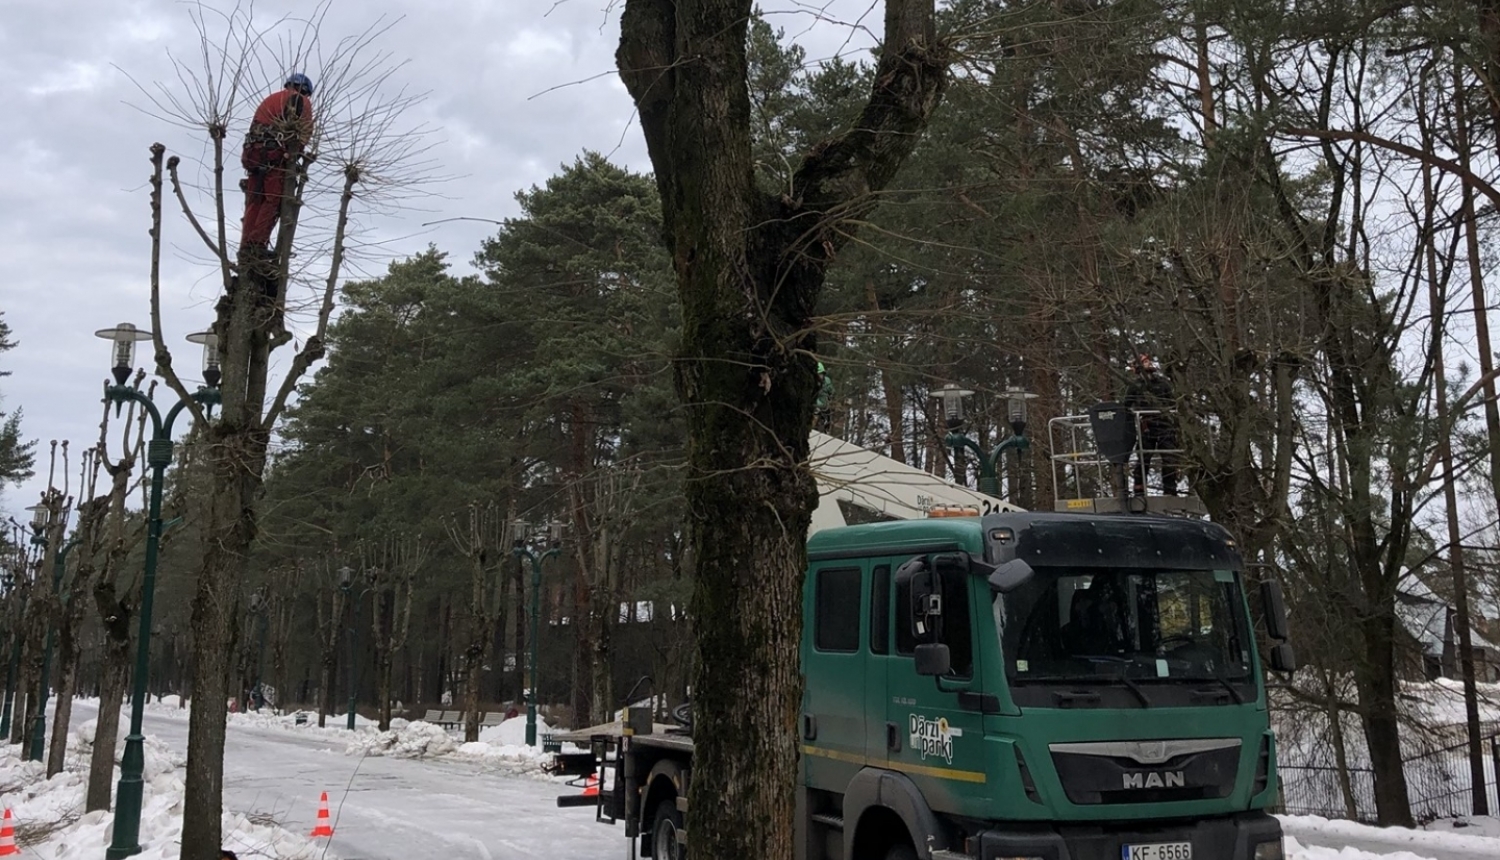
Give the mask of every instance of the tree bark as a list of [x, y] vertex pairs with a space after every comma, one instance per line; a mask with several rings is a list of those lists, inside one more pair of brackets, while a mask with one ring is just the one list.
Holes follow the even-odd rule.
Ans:
[[48, 754], [47, 773], [49, 778], [61, 772], [64, 766], [73, 700], [77, 688], [78, 668], [80, 654], [79, 623], [75, 601], [70, 599], [64, 609], [64, 623], [59, 627], [57, 643], [57, 679], [55, 693], [56, 700], [51, 729], [51, 743]]
[[111, 805], [121, 712], [129, 675], [130, 639], [127, 631], [123, 640], [107, 634], [101, 654], [100, 682], [100, 704], [93, 744], [85, 806], [86, 811], [109, 810]]
[[818, 494], [805, 465], [817, 386], [812, 318], [828, 265], [847, 238], [844, 220], [862, 217], [911, 151], [945, 89], [946, 59], [934, 35], [933, 0], [887, 0], [883, 45], [869, 102], [852, 129], [811, 149], [784, 195], [775, 199], [756, 191], [751, 153], [746, 41], [753, 0], [626, 0], [617, 64], [636, 105], [662, 198], [665, 242], [674, 262], [684, 318], [676, 384], [687, 406], [688, 448], [686, 499], [696, 566], [692, 610], [697, 636], [694, 677], [695, 765], [687, 826], [696, 855], [710, 857], [753, 856], [787, 860], [793, 856], [793, 805], [799, 741], [801, 596], [806, 533]]
[[206, 428], [206, 456], [212, 476], [204, 510], [204, 558], [192, 602], [191, 625], [195, 655], [195, 700], [189, 716], [189, 751], [186, 771], [181, 858], [215, 857], [222, 841], [223, 756], [231, 670], [237, 635], [238, 585], [247, 578], [249, 553], [257, 531], [255, 515], [269, 436], [258, 420], [264, 400], [265, 358], [268, 347], [265, 329], [255, 321], [268, 311], [253, 304], [260, 289], [252, 285], [231, 293], [227, 317], [218, 323], [231, 331], [223, 364], [223, 409], [220, 419]]

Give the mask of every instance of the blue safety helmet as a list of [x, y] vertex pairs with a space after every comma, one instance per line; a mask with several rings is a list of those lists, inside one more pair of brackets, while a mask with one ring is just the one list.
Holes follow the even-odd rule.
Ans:
[[285, 82], [285, 87], [292, 87], [298, 89], [303, 95], [312, 96], [314, 88], [312, 80], [307, 76], [299, 72], [290, 74]]

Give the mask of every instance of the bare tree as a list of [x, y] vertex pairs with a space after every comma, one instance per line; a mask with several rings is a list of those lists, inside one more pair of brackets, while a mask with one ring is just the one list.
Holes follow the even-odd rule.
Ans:
[[505, 516], [496, 506], [473, 503], [462, 513], [449, 518], [445, 525], [449, 538], [460, 554], [470, 562], [470, 589], [462, 655], [465, 674], [463, 706], [465, 741], [478, 741], [480, 719], [479, 702], [483, 673], [489, 661], [494, 628], [498, 617], [503, 586], [501, 570], [507, 557], [504, 541], [507, 522], [514, 518]]
[[798, 755], [794, 727], [802, 694], [798, 664], [805, 540], [817, 489], [806, 465], [817, 388], [813, 315], [830, 264], [916, 145], [945, 91], [949, 53], [937, 36], [933, 0], [886, 0], [884, 35], [869, 99], [851, 128], [811, 148], [779, 195], [757, 188], [752, 153], [747, 44], [753, 0], [625, 0], [616, 65], [635, 103], [662, 199], [664, 239], [677, 273], [684, 322], [676, 377], [687, 408], [689, 462], [686, 489], [696, 570], [692, 606], [698, 653], [693, 687], [697, 743], [693, 795], [688, 824], [697, 851], [709, 856], [792, 857], [793, 791]]
[[334, 559], [328, 558], [322, 571], [320, 586], [314, 596], [317, 622], [317, 638], [319, 646], [319, 684], [318, 725], [325, 728], [327, 716], [332, 712], [336, 669], [338, 660], [338, 646], [343, 634], [345, 590], [339, 587], [339, 579], [333, 568]]
[[368, 552], [362, 552], [364, 564], [370, 570], [375, 593], [375, 604], [372, 616], [372, 645], [375, 657], [379, 706], [379, 730], [386, 731], [390, 729], [394, 655], [405, 646], [410, 627], [414, 580], [427, 558], [430, 547], [422, 538], [398, 535], [386, 537]]
[[[376, 46], [393, 23], [380, 19], [363, 32], [329, 43], [321, 32], [329, 5], [317, 4], [305, 18], [284, 18], [263, 26], [246, 5], [222, 13], [199, 6], [189, 8], [199, 39], [198, 66], [175, 60], [177, 80], [143, 89], [161, 118], [202, 136], [207, 148], [197, 206], [190, 198], [177, 155], [165, 160], [165, 171], [185, 221], [201, 241], [224, 289], [212, 330], [217, 337], [220, 413], [212, 423], [177, 373], [161, 325], [162, 174], [164, 146], [153, 149], [151, 284], [151, 313], [156, 370], [201, 427], [208, 487], [196, 517], [204, 534], [202, 563], [192, 604], [191, 626], [196, 654], [195, 703], [190, 720], [182, 857], [210, 856], [220, 848], [226, 701], [236, 636], [237, 589], [247, 574], [270, 438], [298, 382], [325, 353], [325, 336], [353, 240], [350, 223], [356, 201], [366, 206], [392, 204], [417, 187], [425, 177], [423, 130], [402, 125], [402, 113], [422, 98], [390, 85], [401, 65]], [[278, 86], [290, 71], [310, 69], [318, 76], [317, 124], [308, 146], [291, 161], [272, 265], [240, 269], [229, 230], [231, 205], [224, 175], [234, 156], [225, 147], [266, 92]], [[285, 327], [286, 316], [311, 310], [310, 330], [278, 383], [271, 379], [272, 353], [294, 340]]]
[[[100, 660], [100, 705], [92, 750], [86, 801], [86, 811], [110, 809], [121, 708], [128, 680], [132, 624], [139, 605], [141, 577], [121, 578], [134, 548], [144, 537], [144, 524], [139, 517], [130, 517], [126, 510], [127, 499], [138, 484], [132, 482], [133, 471], [143, 455], [146, 415], [132, 403], [121, 426], [120, 457], [111, 460], [107, 446], [110, 406], [105, 404], [94, 461], [108, 477], [108, 486], [101, 494], [96, 483], [91, 483], [85, 516], [80, 519], [82, 546], [77, 588], [88, 591], [99, 617], [103, 633]], [[139, 389], [144, 374], [138, 373], [133, 384]], [[155, 389], [154, 381], [146, 393]]]

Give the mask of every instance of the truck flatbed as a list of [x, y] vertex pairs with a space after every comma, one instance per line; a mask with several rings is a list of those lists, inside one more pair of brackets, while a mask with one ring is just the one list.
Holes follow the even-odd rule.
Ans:
[[653, 723], [651, 734], [635, 734], [627, 736], [624, 731], [624, 725], [620, 720], [568, 732], [553, 733], [553, 739], [559, 742], [570, 743], [583, 747], [589, 746], [592, 738], [601, 735], [617, 739], [629, 738], [629, 745], [653, 747], [684, 752], [691, 752], [693, 748], [692, 738], [680, 727], [672, 724]]

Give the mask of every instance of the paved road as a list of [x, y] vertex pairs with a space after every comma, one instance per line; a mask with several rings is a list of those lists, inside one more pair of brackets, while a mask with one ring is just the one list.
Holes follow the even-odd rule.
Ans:
[[[546, 858], [560, 860], [619, 860], [629, 855], [622, 828], [594, 823], [590, 809], [557, 809], [555, 797], [575, 790], [549, 782], [512, 776], [482, 763], [446, 758], [423, 761], [385, 757], [345, 756], [346, 732], [297, 731], [232, 723], [229, 728], [225, 768], [225, 803], [230, 810], [267, 817], [296, 832], [309, 833], [315, 822], [319, 792], [328, 791], [336, 834], [330, 846], [344, 860], [507, 860], [511, 858]], [[1306, 820], [1290, 819], [1285, 830], [1305, 845], [1434, 860], [1498, 860], [1500, 850], [1442, 850], [1414, 845], [1397, 830], [1386, 833], [1360, 828], [1358, 837], [1348, 838], [1310, 827]], [[145, 731], [180, 751], [187, 750], [186, 713], [150, 711]], [[75, 720], [94, 718], [92, 706], [75, 703]]]
[[[507, 775], [486, 764], [450, 759], [418, 761], [385, 757], [345, 756], [342, 733], [305, 732], [231, 724], [226, 745], [225, 806], [236, 812], [269, 817], [294, 832], [309, 833], [315, 823], [319, 792], [328, 791], [335, 832], [331, 850], [346, 860], [507, 860], [511, 858], [566, 858], [570, 860], [619, 860], [628, 854], [622, 828], [595, 823], [590, 809], [558, 809], [554, 798], [575, 789], [549, 782]], [[145, 731], [177, 750], [186, 752], [188, 723], [185, 716], [147, 712]], [[78, 702], [74, 718], [80, 721], [95, 718], [95, 710]]]

